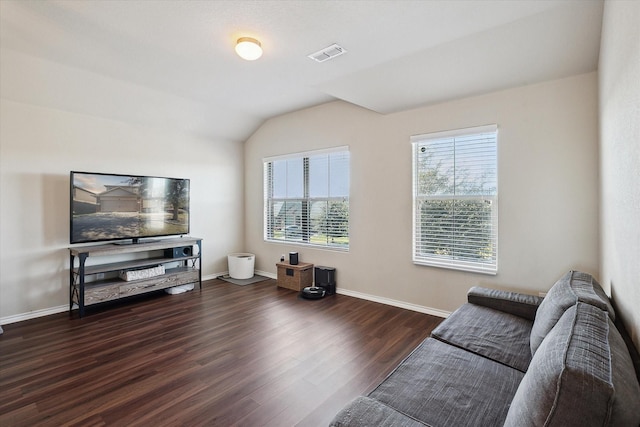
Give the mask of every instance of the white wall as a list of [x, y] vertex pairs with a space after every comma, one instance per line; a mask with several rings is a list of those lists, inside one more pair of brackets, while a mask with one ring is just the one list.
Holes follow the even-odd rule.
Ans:
[[[465, 301], [467, 289], [476, 284], [535, 293], [548, 290], [559, 276], [572, 268], [598, 275], [598, 222], [597, 75], [590, 73], [561, 80], [513, 89], [390, 115], [382, 115], [339, 101], [277, 117], [266, 122], [245, 144], [245, 164], [246, 250], [256, 253], [256, 268], [275, 274], [275, 264], [283, 253], [298, 250], [302, 261], [336, 267], [338, 287], [343, 290], [447, 312], [455, 309]], [[499, 274], [491, 276], [413, 265], [411, 259], [411, 135], [488, 124], [499, 125]], [[263, 242], [263, 203], [262, 157], [342, 145], [351, 146], [350, 250], [346, 253]]]
[[[176, 124], [181, 121], [175, 119], [176, 98], [168, 94], [155, 92], [84, 71], [6, 51], [2, 51], [2, 87], [0, 103], [0, 324], [68, 307], [69, 271], [69, 170], [183, 177], [191, 179], [191, 235], [203, 238], [203, 275], [211, 275], [227, 271], [226, 254], [240, 250], [243, 239], [243, 149], [241, 143], [216, 140], [203, 136]], [[120, 105], [128, 111], [145, 110], [128, 122], [107, 113]]]
[[607, 1], [605, 4], [599, 68], [600, 107], [601, 228], [602, 232], [601, 255], [602, 282], [605, 287], [609, 288], [620, 315], [635, 344], [636, 348], [640, 348], [640, 24], [640, 1]]

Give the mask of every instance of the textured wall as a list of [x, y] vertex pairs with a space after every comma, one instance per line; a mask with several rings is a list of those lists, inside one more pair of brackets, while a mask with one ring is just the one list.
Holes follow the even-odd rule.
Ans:
[[[535, 293], [546, 290], [568, 269], [579, 269], [598, 275], [597, 75], [590, 73], [574, 77], [531, 86], [512, 89], [389, 115], [382, 115], [342, 102], [335, 102], [270, 119], [245, 144], [245, 164], [246, 250], [256, 253], [256, 269], [274, 273], [280, 254], [298, 249], [302, 261], [337, 267], [337, 287], [371, 296], [450, 312], [464, 302], [467, 290], [473, 285], [483, 285]], [[483, 125], [493, 123], [499, 125], [499, 273], [491, 276], [413, 265], [412, 258], [411, 135]], [[263, 205], [262, 158], [270, 156], [348, 144], [351, 155], [350, 251], [345, 253], [263, 241]]]
[[606, 1], [605, 8], [599, 70], [600, 109], [601, 227], [601, 265], [603, 286], [610, 289], [625, 325], [633, 339], [636, 347], [640, 348], [640, 109], [640, 1]]
[[[225, 254], [239, 250], [243, 240], [243, 182], [242, 143], [215, 141], [188, 131], [189, 123], [180, 128], [174, 121], [175, 97], [72, 68], [10, 52], [2, 51], [2, 92], [0, 121], [0, 324], [62, 309], [68, 305], [69, 187], [69, 170], [80, 170], [113, 173], [185, 177], [191, 179], [191, 234], [203, 238], [203, 271], [205, 275], [224, 272], [227, 268]], [[120, 104], [127, 110], [145, 110], [139, 116], [131, 116], [131, 121], [101, 115]]]

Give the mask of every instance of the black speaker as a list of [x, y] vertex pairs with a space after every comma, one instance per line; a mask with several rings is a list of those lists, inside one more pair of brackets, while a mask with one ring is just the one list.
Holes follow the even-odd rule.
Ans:
[[186, 246], [182, 247], [177, 247], [166, 249], [164, 250], [164, 254], [165, 258], [178, 258], [182, 257], [191, 256], [193, 253], [193, 247], [191, 246]]
[[327, 295], [331, 295], [335, 294], [336, 290], [336, 269], [332, 267], [320, 266], [316, 266], [314, 269], [314, 286], [321, 287], [325, 288]]
[[290, 252], [289, 255], [289, 264], [294, 265], [298, 265], [299, 262], [298, 257], [298, 253], [296, 252]]

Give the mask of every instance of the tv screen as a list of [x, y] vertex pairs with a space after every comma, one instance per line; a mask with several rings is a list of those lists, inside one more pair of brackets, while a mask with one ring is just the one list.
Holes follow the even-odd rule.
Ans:
[[135, 243], [142, 238], [188, 234], [190, 225], [189, 216], [189, 179], [70, 171], [70, 243], [80, 243], [131, 239]]

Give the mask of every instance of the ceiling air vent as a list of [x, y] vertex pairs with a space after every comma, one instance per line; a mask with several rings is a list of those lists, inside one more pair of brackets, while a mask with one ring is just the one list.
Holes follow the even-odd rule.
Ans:
[[312, 59], [318, 62], [323, 62], [336, 57], [343, 54], [347, 52], [344, 48], [336, 44], [327, 47], [317, 52], [308, 55], [308, 58]]

